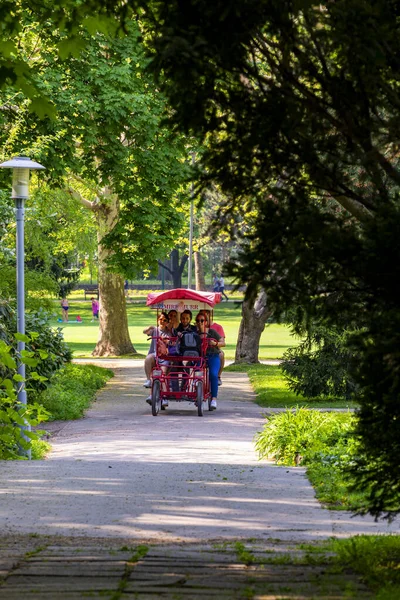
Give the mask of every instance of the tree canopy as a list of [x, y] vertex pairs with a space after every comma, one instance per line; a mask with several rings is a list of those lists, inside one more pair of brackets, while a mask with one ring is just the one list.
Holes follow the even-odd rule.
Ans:
[[20, 54], [24, 60], [35, 48], [36, 63], [35, 84], [56, 109], [52, 118], [31, 116], [32, 99], [10, 87], [3, 92], [4, 109], [0, 117], [3, 154], [15, 152], [28, 154], [49, 168], [43, 175], [62, 188], [72, 186], [91, 201], [100, 202], [103, 190], [107, 187], [120, 199], [119, 217], [108, 239], [103, 241], [113, 247], [112, 268], [131, 277], [139, 270], [154, 265], [167, 248], [173, 246], [185, 212], [185, 205], [176, 193], [187, 174], [185, 138], [169, 132], [161, 123], [166, 107], [165, 100], [156, 87], [150, 74], [143, 72], [146, 61], [140, 44], [138, 27], [132, 22], [126, 25], [126, 33], [118, 39], [99, 33], [89, 35], [83, 28], [79, 32], [86, 45], [77, 58], [73, 56], [61, 60], [57, 48], [59, 34], [53, 30], [50, 21], [46, 37], [44, 23], [31, 23], [28, 38], [22, 36]]
[[322, 322], [348, 326], [357, 331], [348, 341], [359, 361], [352, 366], [361, 404], [359, 424], [360, 456], [355, 469], [359, 484], [371, 490], [367, 510], [376, 515], [398, 513], [400, 496], [400, 469], [397, 458], [400, 449], [399, 308], [400, 220], [398, 182], [400, 38], [398, 24], [400, 15], [398, 3], [390, 0], [340, 0], [323, 4], [309, 1], [238, 0], [228, 3], [217, 0], [176, 1], [143, 3], [154, 8], [148, 16], [152, 69], [166, 77], [164, 88], [175, 111], [174, 120], [179, 129], [196, 134], [207, 146], [202, 158], [204, 185], [216, 180], [228, 200], [221, 209], [218, 226], [233, 231], [239, 214], [248, 224], [242, 251], [230, 270], [251, 292], [263, 287], [267, 292], [269, 305], [277, 315], [295, 306], [298, 321], [311, 317]]

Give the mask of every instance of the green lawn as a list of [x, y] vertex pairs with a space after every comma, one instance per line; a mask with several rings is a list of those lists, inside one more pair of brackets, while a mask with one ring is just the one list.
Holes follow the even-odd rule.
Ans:
[[[52, 326], [62, 326], [65, 339], [70, 346], [76, 357], [90, 355], [96, 343], [98, 335], [98, 323], [91, 323], [91, 300], [84, 301], [81, 294], [74, 294], [69, 297], [70, 308], [69, 313], [70, 319], [69, 323], [58, 323], [56, 318], [51, 321]], [[130, 296], [127, 307], [129, 328], [131, 339], [137, 352], [141, 354], [147, 354], [149, 343], [146, 337], [142, 332], [145, 326], [155, 323], [156, 317], [156, 311], [145, 307], [145, 296]], [[281, 358], [284, 351], [298, 342], [291, 336], [288, 328], [284, 325], [272, 324], [266, 327], [261, 337], [259, 358], [261, 360]], [[225, 303], [217, 306], [214, 312], [214, 319], [223, 326], [226, 334], [227, 345], [225, 350], [226, 358], [233, 361], [241, 315], [241, 310], [239, 305], [233, 302]], [[59, 303], [55, 302], [56, 311], [60, 315]], [[77, 315], [81, 316], [83, 323], [76, 322]]]
[[311, 408], [354, 408], [357, 404], [349, 401], [321, 398], [310, 400], [301, 396], [297, 396], [289, 390], [279, 365], [267, 365], [260, 364], [256, 365], [233, 365], [226, 368], [226, 371], [247, 372], [254, 390], [257, 396], [256, 402], [261, 406], [266, 407], [274, 407], [291, 408], [297, 406], [307, 406]]

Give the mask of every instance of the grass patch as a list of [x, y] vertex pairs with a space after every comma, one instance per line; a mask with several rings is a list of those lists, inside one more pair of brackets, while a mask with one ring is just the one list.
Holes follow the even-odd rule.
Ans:
[[31, 443], [31, 460], [40, 460], [44, 459], [51, 449], [51, 445], [47, 442], [43, 440], [33, 440]]
[[[358, 535], [345, 539], [331, 539], [311, 544], [298, 544], [286, 549], [283, 544], [281, 552], [278, 544], [277, 551], [267, 555], [261, 552], [262, 544], [257, 544], [258, 552], [254, 554], [252, 545], [238, 542], [234, 545], [239, 559], [245, 564], [268, 565], [283, 564], [287, 565], [325, 567], [312, 582], [316, 593], [311, 597], [359, 598], [357, 578], [372, 592], [374, 600], [398, 600], [400, 596], [400, 535]], [[338, 589], [334, 594], [329, 587], [333, 583]], [[262, 595], [260, 590], [255, 587], [255, 595]], [[311, 598], [309, 588], [304, 595]], [[275, 590], [271, 590], [270, 595], [275, 597]], [[292, 589], [288, 589], [291, 598], [293, 594]], [[324, 596], [320, 594], [326, 589]], [[263, 589], [264, 594], [268, 591]]]
[[397, 600], [400, 596], [400, 535], [361, 535], [347, 539], [333, 540], [330, 545], [331, 550], [335, 553], [334, 562], [345, 569], [349, 567], [363, 578], [364, 582], [375, 592], [374, 600]]
[[105, 385], [108, 379], [113, 378], [113, 371], [94, 365], [87, 365], [67, 364], [54, 375], [50, 385], [39, 397], [38, 402], [44, 406], [51, 414], [50, 420], [71, 420], [81, 418], [84, 412], [96, 395], [96, 391]]
[[256, 394], [256, 403], [263, 407], [282, 408], [303, 407], [328, 408], [354, 408], [358, 405], [354, 402], [338, 399], [327, 398], [311, 399], [305, 398], [289, 390], [285, 379], [279, 365], [269, 365], [258, 364], [254, 365], [233, 365], [226, 367], [225, 371], [238, 372], [246, 372], [248, 376]]
[[349, 482], [345, 476], [336, 457], [324, 456], [320, 461], [316, 461], [307, 466], [307, 475], [315, 490], [317, 499], [329, 509], [336, 510], [346, 510], [355, 511], [365, 504], [366, 499], [364, 494], [354, 492], [349, 490]]

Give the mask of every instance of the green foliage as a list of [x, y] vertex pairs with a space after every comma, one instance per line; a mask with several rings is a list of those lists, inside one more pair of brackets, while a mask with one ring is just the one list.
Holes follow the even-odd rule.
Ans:
[[353, 397], [357, 387], [352, 378], [351, 371], [352, 354], [346, 344], [348, 336], [347, 332], [339, 332], [336, 328], [319, 325], [310, 328], [307, 336], [297, 347], [291, 348], [285, 352], [281, 366], [290, 390], [307, 398], [324, 397], [335, 397], [349, 400]]
[[[31, 111], [40, 116], [50, 115], [54, 117], [54, 108], [40, 87], [36, 83], [33, 75], [34, 67], [30, 58], [35, 55], [36, 45], [29, 28], [25, 29], [22, 24], [36, 21], [42, 24], [44, 34], [48, 26], [52, 31], [57, 29], [63, 34], [56, 47], [60, 59], [70, 56], [78, 56], [85, 45], [77, 34], [77, 30], [79, 26], [91, 33], [98, 31], [115, 34], [123, 28], [125, 23], [133, 15], [129, 3], [116, 3], [109, 0], [55, 0], [50, 3], [46, 2], [34, 3], [27, 0], [2, 0], [0, 7], [0, 21], [2, 25], [0, 36], [0, 90], [11, 86], [14, 91], [23, 91], [31, 100]], [[31, 54], [29, 58], [19, 53], [21, 37], [31, 42]]]
[[[34, 313], [26, 313], [25, 326], [29, 333], [24, 339], [25, 343], [24, 360], [26, 367], [28, 402], [33, 402], [37, 400], [38, 394], [46, 388], [53, 374], [67, 362], [71, 361], [72, 353], [64, 340], [61, 328], [52, 328], [49, 323], [49, 315], [43, 310]], [[17, 325], [15, 312], [10, 305], [2, 301], [0, 305], [0, 311], [5, 317], [0, 324], [0, 337], [11, 346], [10, 356], [16, 357], [17, 351], [15, 342]], [[3, 373], [7, 374], [5, 367]], [[0, 366], [0, 375], [2, 370]]]
[[[25, 222], [25, 274], [26, 308], [32, 311], [42, 308], [50, 309], [49, 296], [68, 292], [73, 286], [79, 275], [79, 268], [70, 269], [70, 263], [76, 262], [76, 251], [86, 251], [87, 247], [82, 242], [82, 222], [79, 223], [79, 230], [72, 218], [67, 228], [64, 217], [69, 212], [57, 193], [43, 187], [26, 201]], [[15, 227], [15, 219], [7, 192], [1, 191], [0, 197], [0, 296], [16, 298]], [[67, 243], [66, 229], [74, 239], [73, 251]], [[11, 186], [11, 178], [4, 178], [4, 186]], [[7, 175], [9, 170], [5, 170]]]
[[[26, 329], [37, 334], [33, 342], [28, 342], [25, 350], [35, 352], [39, 347], [42, 360], [36, 367], [36, 371], [41, 378], [30, 382], [28, 399], [36, 398], [41, 391], [46, 388], [53, 375], [66, 363], [71, 360], [72, 354], [68, 346], [65, 342], [61, 327], [53, 328], [49, 325], [47, 313], [39, 312], [35, 314], [28, 314], [26, 317]], [[27, 370], [28, 377], [30, 373], [30, 368], [28, 364]]]
[[[289, 465], [304, 464], [307, 468], [307, 475], [315, 489], [317, 499], [329, 508], [352, 511], [356, 513], [363, 512], [365, 506], [368, 505], [371, 492], [371, 483], [367, 483], [361, 490], [357, 484], [358, 478], [354, 478], [354, 469], [360, 457], [360, 447], [355, 434], [358, 420], [355, 415], [348, 413], [322, 412], [303, 407], [268, 416], [265, 426], [256, 436], [256, 448], [261, 458], [272, 457], [278, 464]], [[389, 513], [391, 509], [391, 498], [382, 503], [383, 510]]]
[[354, 455], [352, 451], [355, 448], [334, 448], [334, 454], [326, 454], [316, 455], [312, 461], [307, 465], [307, 476], [314, 488], [317, 499], [328, 509], [337, 510], [346, 510], [354, 512], [358, 512], [361, 506], [365, 505], [366, 497], [366, 489], [359, 491], [354, 491], [354, 478], [350, 477], [348, 471], [348, 467], [354, 459]]
[[337, 452], [341, 452], [353, 443], [350, 434], [354, 428], [355, 418], [352, 414], [346, 413], [322, 412], [301, 407], [294, 410], [290, 410], [269, 416], [263, 430], [256, 435], [256, 449], [260, 458], [273, 457], [277, 464], [296, 465], [296, 456], [302, 456], [302, 463], [306, 464], [313, 460], [316, 455], [326, 454], [333, 455]]
[[[49, 413], [38, 403], [27, 405], [18, 402], [17, 393], [25, 383], [24, 379], [17, 371], [17, 362], [12, 356], [13, 348], [0, 338], [0, 459], [7, 459], [21, 458], [21, 451], [26, 454], [31, 448], [31, 441], [38, 440], [43, 431], [30, 431], [26, 428], [35, 426], [48, 419]], [[25, 354], [22, 350], [21, 355], [17, 356], [18, 361], [24, 364], [29, 364], [32, 368], [39, 361], [29, 352]], [[30, 380], [40, 379], [40, 375], [32, 370], [30, 374]], [[29, 336], [23, 336], [26, 341], [33, 341]]]
[[329, 550], [335, 552], [334, 562], [345, 569], [350, 568], [362, 576], [367, 585], [377, 593], [373, 596], [377, 600], [397, 600], [400, 594], [400, 535], [371, 536], [362, 535], [344, 539], [337, 539], [329, 541]]
[[52, 420], [70, 420], [80, 418], [95, 396], [96, 391], [105, 385], [106, 381], [113, 376], [113, 372], [107, 369], [93, 365], [85, 365], [67, 364], [53, 376], [50, 386], [40, 395], [39, 402], [50, 414]]
[[51, 444], [41, 439], [36, 440], [32, 440], [31, 445], [31, 460], [39, 460], [44, 459], [51, 449]]
[[13, 310], [10, 304], [10, 302], [0, 297], [0, 340], [8, 341], [10, 336], [9, 325], [13, 314]]
[[334, 327], [361, 332], [348, 337], [347, 350], [357, 357], [352, 366], [351, 381], [359, 388], [355, 398], [361, 405], [357, 429], [361, 450], [353, 473], [360, 487], [372, 490], [365, 510], [378, 517], [386, 505], [398, 512], [400, 504], [400, 352], [399, 282], [400, 278], [400, 209], [398, 156], [394, 149], [399, 140], [399, 105], [398, 66], [393, 57], [399, 55], [398, 3], [381, 0], [350, 0], [327, 3], [322, 8], [306, 0], [293, 3], [239, 0], [227, 7], [225, 1], [187, 0], [183, 11], [181, 2], [173, 0], [167, 6], [156, 2], [149, 29], [156, 20], [156, 33], [150, 40], [155, 56], [151, 67], [167, 75], [163, 86], [175, 111], [173, 117], [183, 130], [196, 133], [207, 145], [202, 160], [205, 185], [215, 181], [227, 198], [217, 226], [236, 235], [238, 214], [247, 224], [243, 248], [229, 271], [251, 292], [263, 286], [267, 293], [269, 306], [277, 316], [295, 306], [301, 307], [302, 315]]
[[[56, 44], [63, 39], [63, 33], [34, 20], [29, 25], [32, 39], [37, 41], [36, 50], [39, 56], [35, 70], [36, 85], [51, 99], [58, 114], [52, 119], [27, 119], [32, 104], [24, 94], [13, 95], [13, 100], [18, 106], [18, 116], [11, 111], [3, 115], [4, 125], [2, 132], [3, 144], [9, 153], [23, 150], [48, 168], [40, 177], [51, 179], [52, 187], [58, 186], [78, 197], [93, 203], [93, 213], [107, 214], [111, 198], [118, 201], [120, 215], [101, 232], [102, 244], [110, 249], [108, 261], [111, 268], [130, 277], [139, 271], [155, 265], [174, 244], [189, 210], [183, 204], [186, 194], [184, 187], [190, 171], [187, 159], [189, 140], [165, 127], [166, 101], [151, 75], [145, 70], [148, 60], [144, 55], [138, 24], [133, 21], [127, 24], [125, 34], [114, 38], [103, 32], [89, 32], [83, 27], [76, 27], [75, 38], [83, 43], [80, 55], [66, 56], [60, 61]], [[30, 55], [31, 47], [25, 38], [21, 38], [20, 53], [24, 58]], [[62, 223], [67, 230], [69, 223], [58, 210], [56, 228]], [[47, 234], [52, 237], [50, 220], [43, 217]], [[62, 207], [72, 200], [65, 193], [60, 200]]]

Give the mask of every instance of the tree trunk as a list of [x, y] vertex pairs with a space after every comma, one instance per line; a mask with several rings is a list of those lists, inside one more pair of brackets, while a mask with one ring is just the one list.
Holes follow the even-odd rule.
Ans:
[[200, 251], [195, 251], [194, 254], [195, 276], [195, 280], [196, 290], [202, 291], [206, 291], [206, 285], [204, 271], [202, 256]]
[[162, 281], [163, 270], [164, 272], [164, 280], [167, 281], [172, 281], [172, 277], [170, 269], [171, 267], [171, 263], [170, 258], [167, 258], [161, 261], [158, 261], [158, 279]]
[[99, 272], [98, 276], [99, 284], [99, 338], [92, 355], [97, 356], [122, 355], [136, 353], [129, 336], [124, 289], [124, 278], [120, 275], [108, 271], [106, 261], [112, 251], [101, 244], [102, 239], [115, 225], [118, 219], [119, 209], [118, 199], [113, 194], [108, 194], [108, 202], [100, 204], [96, 207], [98, 223], [98, 254]]
[[158, 261], [159, 265], [163, 265], [165, 267], [166, 271], [170, 273], [172, 277], [173, 283], [174, 288], [182, 288], [182, 274], [186, 263], [188, 259], [188, 255], [186, 253], [179, 262], [179, 249], [175, 249], [171, 252], [170, 259], [170, 267], [168, 264]]
[[239, 330], [235, 356], [235, 363], [246, 363], [251, 364], [258, 363], [259, 345], [261, 335], [265, 327], [265, 323], [271, 314], [267, 307], [267, 300], [265, 291], [264, 290], [259, 293], [255, 302], [251, 300], [245, 300], [242, 305], [242, 318]]

